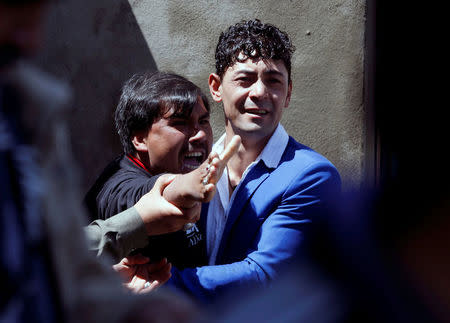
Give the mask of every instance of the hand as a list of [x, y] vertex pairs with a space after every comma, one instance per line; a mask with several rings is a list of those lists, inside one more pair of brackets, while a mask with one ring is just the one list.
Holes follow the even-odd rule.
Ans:
[[222, 175], [228, 161], [236, 152], [240, 145], [241, 140], [239, 136], [235, 135], [220, 155], [214, 152], [210, 153], [207, 160], [195, 170], [186, 174], [178, 175], [175, 178], [164, 190], [163, 195], [168, 201], [177, 206], [183, 208], [192, 208], [196, 202], [209, 202], [212, 198], [215, 192], [216, 184]]
[[202, 202], [209, 202], [215, 194], [216, 185], [222, 175], [225, 168], [227, 164], [230, 159], [237, 151], [241, 143], [241, 139], [239, 135], [234, 135], [231, 140], [224, 149], [220, 155], [216, 153], [211, 153], [208, 159], [208, 164], [206, 167], [208, 170], [206, 176], [203, 176], [202, 183], [205, 187], [205, 193], [203, 197]]
[[141, 198], [134, 206], [141, 217], [145, 225], [146, 229], [148, 235], [156, 235], [174, 232], [180, 230], [188, 223], [193, 223], [199, 220], [201, 207], [200, 203], [193, 203], [190, 208], [185, 209], [181, 209], [170, 203], [162, 196], [164, 189], [172, 182], [176, 175], [161, 175], [150, 192], [141, 197]]
[[[159, 287], [169, 280], [171, 276], [170, 269], [171, 271], [171, 264], [167, 263], [167, 259], [163, 259], [157, 263], [149, 263], [149, 258], [138, 254], [139, 255], [129, 256], [123, 259], [117, 264], [113, 265], [113, 269], [121, 275], [124, 280], [123, 286], [135, 293], [147, 293]], [[149, 283], [146, 287], [147, 282]]]

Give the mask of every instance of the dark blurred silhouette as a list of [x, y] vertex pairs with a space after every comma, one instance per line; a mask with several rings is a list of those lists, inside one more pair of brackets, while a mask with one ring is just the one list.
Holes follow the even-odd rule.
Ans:
[[66, 121], [71, 112], [70, 108], [71, 90], [51, 76], [38, 69], [23, 58], [32, 55], [41, 44], [42, 24], [49, 4], [44, 0], [0, 0], [0, 231], [2, 246], [0, 256], [0, 276], [2, 289], [0, 295], [0, 322], [7, 322], [159, 322], [180, 322], [189, 320], [196, 311], [188, 300], [163, 290], [138, 297], [126, 293], [117, 275], [113, 273], [109, 263], [101, 262], [88, 252], [83, 227], [87, 223], [80, 202], [78, 174], [71, 152]]

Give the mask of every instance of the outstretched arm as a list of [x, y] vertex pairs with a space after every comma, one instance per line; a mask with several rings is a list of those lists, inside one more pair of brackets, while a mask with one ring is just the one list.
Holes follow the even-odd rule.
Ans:
[[148, 236], [178, 231], [187, 223], [196, 222], [200, 215], [200, 203], [189, 209], [181, 210], [165, 200], [162, 194], [166, 186], [170, 184], [174, 176], [166, 175], [162, 175], [156, 182], [152, 190], [146, 194], [132, 207], [106, 220], [96, 220], [84, 228], [88, 243], [89, 249], [96, 252], [99, 257], [106, 255], [112, 256], [116, 262], [129, 254], [132, 250], [144, 247], [148, 242]]
[[[148, 242], [148, 236], [174, 232], [182, 229], [185, 224], [198, 221], [200, 214], [201, 202], [210, 200], [215, 192], [215, 186], [223, 171], [228, 160], [236, 151], [240, 143], [240, 137], [236, 136], [220, 156], [213, 155], [198, 169], [185, 175], [162, 175], [156, 182], [152, 190], [141, 197], [139, 201], [132, 207], [106, 220], [96, 220], [85, 228], [89, 249], [97, 252], [97, 256], [111, 255], [117, 262], [135, 249], [144, 247]], [[205, 170], [210, 162], [209, 171]]]

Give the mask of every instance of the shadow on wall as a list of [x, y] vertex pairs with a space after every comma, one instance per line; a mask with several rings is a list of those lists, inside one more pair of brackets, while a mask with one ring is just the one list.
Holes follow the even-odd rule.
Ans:
[[119, 97], [122, 84], [134, 73], [145, 70], [158, 70], [154, 59], [127, 0], [112, 1], [108, 0], [87, 1], [68, 0], [57, 3], [52, 9], [49, 19], [46, 45], [38, 60], [38, 64], [51, 73], [70, 83], [74, 90], [74, 111], [69, 120], [73, 152], [81, 172], [80, 182], [84, 193], [108, 162], [122, 151], [121, 146], [113, 124], [113, 113]]

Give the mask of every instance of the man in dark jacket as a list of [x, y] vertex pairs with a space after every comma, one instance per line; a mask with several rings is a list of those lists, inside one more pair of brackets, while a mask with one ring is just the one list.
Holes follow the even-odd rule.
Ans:
[[[209, 104], [205, 96], [197, 86], [183, 77], [175, 74], [159, 72], [153, 74], [145, 73], [135, 75], [125, 83], [115, 114], [116, 127], [125, 152], [108, 165], [86, 195], [86, 202], [92, 219], [107, 219], [132, 206], [154, 186], [156, 179], [164, 172], [187, 174], [176, 179], [163, 193], [167, 200], [182, 208], [191, 207], [195, 201], [206, 202], [211, 195], [203, 192], [206, 183], [213, 178], [220, 159], [215, 159], [213, 155], [205, 162], [211, 149], [212, 139], [212, 130], [209, 122], [210, 114]], [[185, 230], [153, 233], [148, 231], [148, 246], [140, 251], [154, 261], [166, 257], [172, 263], [180, 268], [203, 264], [203, 238], [195, 223]], [[175, 201], [166, 195], [175, 187], [178, 197], [181, 189], [185, 201]]]

